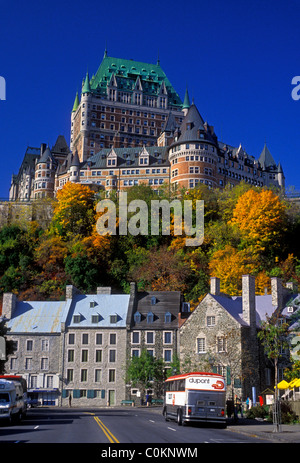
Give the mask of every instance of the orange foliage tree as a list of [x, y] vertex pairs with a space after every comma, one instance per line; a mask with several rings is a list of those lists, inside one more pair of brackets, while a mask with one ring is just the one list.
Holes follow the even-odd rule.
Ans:
[[233, 216], [230, 222], [232, 225], [238, 227], [242, 234], [242, 239], [245, 246], [251, 246], [254, 252], [264, 253], [272, 251], [272, 254], [280, 249], [281, 240], [286, 230], [286, 207], [279, 197], [270, 190], [266, 190], [256, 191], [251, 189], [240, 196], [233, 211]]

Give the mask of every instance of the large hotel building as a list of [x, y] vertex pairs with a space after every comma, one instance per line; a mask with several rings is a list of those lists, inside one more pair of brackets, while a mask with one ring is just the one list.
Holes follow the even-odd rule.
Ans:
[[78, 182], [90, 186], [96, 191], [104, 190], [108, 193], [113, 190], [119, 191], [135, 185], [145, 184], [157, 189], [165, 183], [179, 187], [192, 188], [202, 183], [211, 188], [222, 188], [229, 184], [233, 186], [242, 181], [255, 186], [273, 185], [284, 188], [284, 175], [280, 163], [276, 164], [266, 145], [257, 159], [245, 151], [242, 146], [234, 147], [218, 140], [213, 127], [203, 119], [194, 102], [190, 103], [187, 89], [183, 102], [171, 84], [158, 62], [153, 64], [109, 57], [105, 51], [102, 62], [96, 73], [90, 78], [88, 72], [83, 80], [80, 94], [76, 94], [71, 116], [70, 146], [61, 134], [51, 149], [42, 143], [40, 147], [28, 147], [18, 174], [13, 176], [10, 191], [10, 200], [21, 200], [25, 201], [55, 195], [58, 189], [62, 188], [66, 182]]

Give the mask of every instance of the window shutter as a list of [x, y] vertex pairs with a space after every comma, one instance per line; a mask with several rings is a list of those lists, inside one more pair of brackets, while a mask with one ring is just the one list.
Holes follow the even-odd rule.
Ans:
[[231, 374], [230, 367], [227, 366], [226, 371], [226, 383], [227, 385], [231, 385]]

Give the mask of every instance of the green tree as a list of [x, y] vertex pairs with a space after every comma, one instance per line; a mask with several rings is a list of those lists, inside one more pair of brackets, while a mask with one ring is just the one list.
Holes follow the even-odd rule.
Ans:
[[289, 348], [289, 338], [288, 323], [280, 323], [278, 317], [267, 317], [267, 319], [261, 323], [261, 329], [258, 334], [258, 337], [262, 344], [267, 358], [273, 363], [275, 372], [274, 374], [275, 392], [275, 401], [273, 409], [273, 415], [274, 431], [279, 433], [280, 427], [280, 409], [278, 397], [278, 369], [279, 361], [282, 356], [283, 349]]
[[140, 357], [134, 356], [128, 361], [126, 372], [126, 381], [131, 383], [133, 387], [137, 387], [141, 394], [141, 400], [144, 402], [146, 390], [152, 386], [154, 381], [154, 383], [157, 391], [159, 384], [163, 383], [164, 373], [164, 363], [161, 359], [157, 359], [153, 356], [146, 350], [142, 350]]

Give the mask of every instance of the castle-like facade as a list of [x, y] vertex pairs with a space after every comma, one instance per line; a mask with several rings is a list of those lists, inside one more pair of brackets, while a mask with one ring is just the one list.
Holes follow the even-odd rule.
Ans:
[[194, 102], [190, 103], [187, 89], [182, 102], [161, 67], [158, 59], [156, 65], [134, 61], [109, 57], [105, 51], [103, 60], [95, 75], [91, 77], [87, 73], [82, 83], [81, 96], [77, 92], [71, 114], [70, 147], [63, 136], [59, 136], [55, 144], [51, 149], [42, 144], [40, 148], [28, 147], [18, 174], [13, 176], [9, 196], [10, 200], [22, 200], [27, 201], [54, 195], [68, 182], [78, 182], [90, 186], [96, 191], [104, 190], [108, 196], [112, 190], [120, 191], [135, 185], [145, 184], [157, 189], [163, 184], [170, 184], [182, 188], [193, 188], [202, 183], [211, 188], [223, 188], [227, 185], [233, 186], [243, 181], [254, 186], [267, 186], [274, 185], [281, 188], [285, 187], [285, 178], [281, 165], [276, 163], [266, 145], [257, 159], [246, 152], [242, 146], [234, 147], [218, 140], [213, 127], [203, 119]]

